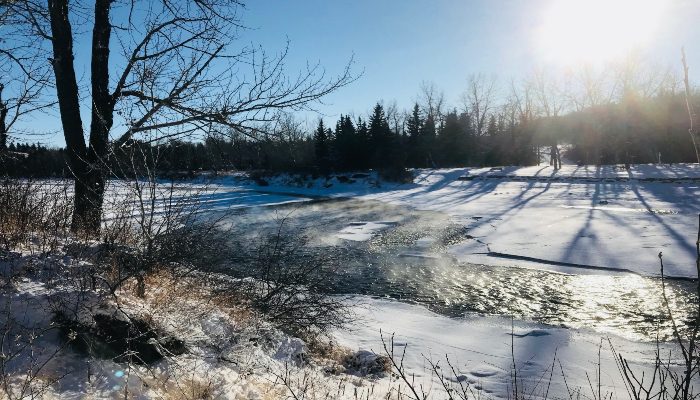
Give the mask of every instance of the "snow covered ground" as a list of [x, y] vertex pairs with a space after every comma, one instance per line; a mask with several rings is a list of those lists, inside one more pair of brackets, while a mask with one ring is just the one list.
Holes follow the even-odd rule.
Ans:
[[381, 182], [369, 175], [342, 184], [337, 178], [316, 180], [304, 185], [293, 184], [291, 179], [281, 176], [269, 180], [269, 185], [261, 187], [244, 180], [230, 178], [220, 181], [220, 191], [263, 190], [268, 193], [372, 199], [422, 210], [440, 211], [450, 215], [454, 222], [466, 226], [475, 240], [455, 246], [449, 250], [461, 261], [506, 266], [544, 267], [575, 274], [573, 267], [624, 270], [655, 276], [660, 274], [658, 254], [663, 252], [666, 275], [677, 277], [696, 277], [694, 244], [700, 210], [700, 166], [693, 164], [674, 165], [635, 165], [628, 171], [623, 168], [566, 166], [556, 173], [551, 167], [506, 167], [501, 170], [473, 169], [417, 170], [414, 184], [401, 185]]
[[[667, 275], [694, 278], [694, 243], [700, 209], [700, 168], [695, 165], [658, 166], [644, 165], [625, 169], [566, 166], [556, 173], [549, 167], [474, 169], [418, 170], [413, 184], [399, 185], [378, 181], [373, 174], [301, 182], [284, 176], [268, 179], [268, 185], [260, 186], [240, 175], [221, 178], [213, 185], [181, 184], [182, 197], [197, 191], [210, 210], [281, 205], [311, 201], [319, 197], [352, 197], [361, 200], [376, 200], [415, 209], [445, 213], [452, 223], [467, 227], [471, 240], [449, 246], [448, 251], [461, 261], [481, 264], [553, 269], [565, 273], [605, 273], [599, 268], [631, 271], [645, 275], [659, 275], [657, 252], [663, 251]], [[428, 361], [438, 362], [452, 384], [467, 383], [474, 389], [497, 398], [512, 398], [513, 361], [522, 390], [534, 397], [565, 398], [579, 389], [582, 397], [593, 397], [588, 380], [596, 387], [599, 367], [602, 393], [614, 393], [614, 398], [627, 398], [610, 344], [639, 371], [648, 371], [654, 360], [655, 344], [636, 342], [583, 329], [568, 329], [501, 317], [468, 314], [461, 318], [446, 318], [417, 305], [367, 297], [357, 297], [363, 305], [354, 309], [359, 318], [349, 329], [335, 332], [336, 341], [352, 350], [383, 352], [381, 331], [385, 340], [394, 335], [395, 355], [405, 354], [404, 367], [422, 388], [441, 398], [442, 388]], [[162, 320], [162, 324], [193, 338], [188, 344], [193, 351], [147, 370], [139, 367], [124, 372], [122, 365], [109, 361], [87, 363], [78, 356], [65, 356], [48, 365], [42, 373], [49, 380], [71, 367], [77, 371], [48, 392], [56, 398], [79, 398], [85, 395], [108, 399], [128, 387], [145, 398], [163, 396], [162, 379], [180, 374], [216, 388], [215, 394], [223, 398], [276, 398], [290, 395], [279, 379], [288, 378], [292, 389], [301, 390], [310, 382], [319, 398], [384, 398], [385, 392], [407, 387], [393, 377], [366, 380], [350, 375], [329, 375], [322, 364], [299, 370], [295, 365], [304, 343], [258, 323], [254, 331], [225, 314], [194, 303], [187, 307], [195, 313], [187, 318]], [[47, 310], [45, 299], [51, 290], [28, 278], [16, 283], [16, 294], [11, 298], [17, 318], [45, 318], [36, 310]], [[364, 241], [393, 226], [393, 221], [379, 219], [375, 221], [351, 220], [335, 235], [342, 240]], [[55, 336], [46, 338], [42, 354], [50, 354], [57, 342]], [[244, 345], [254, 339], [259, 340], [259, 327], [266, 331], [262, 347]], [[457, 374], [446, 369], [448, 358]], [[238, 363], [226, 362], [230, 354]], [[123, 188], [115, 192], [125, 195]]]
[[[500, 398], [513, 398], [513, 366], [514, 359], [518, 377], [518, 391], [534, 398], [569, 398], [568, 393], [580, 393], [582, 398], [594, 398], [586, 376], [591, 377], [593, 387], [597, 389], [598, 364], [600, 364], [600, 377], [601, 392], [611, 398], [626, 398], [627, 392], [616, 364], [613, 350], [624, 356], [636, 371], [650, 373], [650, 366], [655, 356], [655, 344], [631, 342], [618, 337], [603, 336], [594, 332], [552, 327], [501, 317], [489, 317], [473, 315], [458, 319], [449, 318], [435, 314], [422, 307], [381, 299], [364, 299], [366, 307], [358, 308], [359, 320], [348, 330], [337, 333], [340, 343], [354, 349], [370, 349], [379, 353], [384, 352], [382, 340], [389, 346], [394, 333], [394, 353], [399, 360], [405, 349], [404, 366], [414, 375], [417, 383], [439, 394], [443, 392], [428, 361], [438, 364], [452, 382], [463, 381], [486, 394]], [[448, 361], [456, 371], [456, 376], [449, 368]]]
[[[49, 328], [58, 296], [71, 295], [59, 286], [51, 287], [31, 278], [31, 271], [27, 277], [16, 276], [10, 296], [0, 298], [0, 304], [14, 323], [6, 333], [11, 336], [23, 332], [16, 339], [18, 345], [27, 346], [3, 368], [3, 373], [16, 374], [11, 382], [20, 390], [24, 382], [22, 372], [30, 365], [36, 370], [31, 387], [36, 398], [56, 399], [79, 398], [122, 398], [128, 391], [130, 398], [184, 398], [265, 399], [294, 398], [323, 399], [403, 399], [410, 392], [405, 383], [395, 375], [384, 374], [359, 377], [355, 371], [341, 368], [329, 361], [309, 361], [306, 345], [299, 339], [286, 335], [263, 321], [215, 304], [195, 292], [184, 282], [163, 283], [144, 301], [128, 295], [120, 296], [120, 307], [133, 315], [149, 315], [156, 327], [185, 341], [188, 353], [169, 357], [149, 366], [118, 363], [108, 359], [88, 358], [71, 351], [63, 352], [57, 330]], [[500, 317], [468, 316], [456, 320], [435, 314], [422, 307], [383, 299], [359, 297], [353, 300], [357, 320], [347, 328], [334, 333], [337, 343], [369, 362], [377, 355], [391, 355], [392, 336], [394, 359], [403, 366], [414, 387], [434, 399], [448, 398], [440, 382], [441, 374], [453, 388], [462, 383], [477, 398], [512, 398], [516, 370], [519, 393], [531, 398], [594, 398], [600, 377], [601, 392], [610, 398], [626, 398], [626, 390], [616, 363], [614, 350], [625, 357], [637, 373], [649, 372], [655, 356], [656, 344], [631, 342], [617, 337], [602, 337], [594, 332], [553, 327]], [[70, 256], [59, 260], [42, 260], [41, 268], [50, 268], [53, 262], [71, 263]], [[49, 329], [35, 337], [25, 333], [42, 332], [42, 326]]]
[[[118, 293], [112, 300], [98, 300], [95, 292], [77, 290], [70, 273], [88, 267], [68, 256], [46, 258], [12, 253], [0, 261], [0, 325], [3, 335], [3, 351], [0, 367], [0, 398], [25, 399], [274, 399], [289, 398], [291, 393], [304, 398], [356, 399], [355, 394], [363, 394], [362, 398], [378, 399], [390, 389], [391, 381], [387, 379], [363, 379], [353, 371], [330, 373], [328, 369], [338, 369], [343, 360], [311, 359], [305, 342], [282, 332], [250, 311], [211, 301], [210, 293], [211, 287], [188, 284], [186, 279], [171, 280], [166, 276], [150, 286], [146, 299], [138, 299], [127, 291]], [[132, 317], [148, 318], [151, 327], [182, 340], [187, 350], [184, 354], [165, 354], [164, 358], [148, 365], [118, 362], [98, 353], [105, 345], [94, 345], [93, 350], [97, 355], [88, 356], [67, 344], [64, 336], [53, 322], [58, 310], [74, 312], [89, 325], [94, 323], [92, 316], [126, 312]], [[365, 396], [377, 386], [377, 396]], [[44, 282], [46, 276], [51, 276], [50, 283]], [[82, 343], [80, 337], [71, 343]]]

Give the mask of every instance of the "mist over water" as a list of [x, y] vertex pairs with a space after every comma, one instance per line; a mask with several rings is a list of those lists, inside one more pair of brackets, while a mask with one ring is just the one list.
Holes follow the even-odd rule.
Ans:
[[[672, 325], [663, 306], [662, 281], [658, 279], [627, 273], [606, 273], [564, 274], [545, 270], [511, 267], [498, 267], [457, 262], [448, 252], [448, 246], [474, 240], [467, 230], [442, 213], [421, 211], [374, 201], [334, 200], [301, 203], [283, 206], [249, 209], [236, 216], [234, 231], [238, 241], [252, 246], [256, 237], [276, 231], [281, 223], [285, 234], [308, 237], [307, 252], [321, 254], [326, 261], [325, 268], [333, 269], [325, 290], [335, 294], [357, 294], [390, 298], [423, 305], [436, 312], [451, 317], [459, 318], [469, 313], [509, 316], [557, 326], [592, 329], [600, 333], [617, 335], [633, 340], [650, 341], [671, 339]], [[680, 326], [688, 325], [696, 295], [693, 281], [671, 280], [665, 283], [669, 304]], [[378, 226], [369, 240], [349, 240], [344, 233], [363, 226]]]

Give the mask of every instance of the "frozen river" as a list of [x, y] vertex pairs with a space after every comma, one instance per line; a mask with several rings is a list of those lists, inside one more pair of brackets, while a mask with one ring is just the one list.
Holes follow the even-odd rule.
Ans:
[[[554, 326], [592, 329], [603, 334], [612, 334], [634, 340], [653, 341], [659, 332], [662, 339], [669, 338], [671, 326], [663, 308], [661, 279], [631, 273], [581, 269], [573, 273], [552, 272], [545, 264], [541, 268], [485, 265], [459, 261], [448, 251], [450, 247], [475, 241], [468, 228], [455, 223], [449, 215], [434, 211], [420, 211], [372, 200], [341, 199], [323, 201], [317, 200], [257, 208], [240, 209], [233, 218], [235, 235], [242, 243], [255, 243], [254, 239], [258, 234], [274, 232], [282, 221], [286, 234], [294, 236], [304, 235], [308, 236], [308, 252], [322, 255], [332, 273], [326, 289], [331, 293], [364, 295], [389, 298], [422, 305], [437, 313], [450, 317], [462, 317], [473, 314], [509, 316]], [[693, 307], [695, 284], [688, 280], [668, 280], [667, 289], [670, 305], [678, 315], [687, 315]]]

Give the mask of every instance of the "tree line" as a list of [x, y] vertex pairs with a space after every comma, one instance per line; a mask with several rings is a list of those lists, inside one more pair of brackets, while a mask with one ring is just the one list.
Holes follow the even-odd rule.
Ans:
[[[127, 174], [125, 166], [133, 167], [134, 156], [156, 170], [161, 176], [186, 177], [204, 171], [259, 170], [323, 174], [373, 169], [394, 172], [407, 168], [439, 168], [472, 166], [535, 165], [551, 157], [553, 147], [572, 162], [582, 164], [671, 163], [695, 161], [695, 154], [688, 133], [688, 121], [684, 94], [678, 91], [663, 91], [652, 96], [589, 106], [561, 115], [548, 116], [525, 112], [511, 103], [494, 108], [488, 115], [481, 118], [474, 112], [454, 108], [445, 112], [433, 100], [415, 103], [409, 111], [399, 112], [394, 104], [377, 103], [367, 116], [341, 115], [332, 125], [321, 119], [313, 130], [309, 130], [289, 116], [280, 121], [270, 134], [254, 138], [234, 133], [211, 135], [200, 141], [174, 139], [160, 143], [132, 140], [111, 156], [108, 162], [112, 176], [118, 177]], [[5, 176], [70, 177], [65, 150], [36, 145], [10, 143], [0, 165]], [[700, 104], [700, 95], [691, 97], [694, 104]]]
[[536, 74], [517, 85], [512, 83], [504, 95], [496, 89], [496, 80], [480, 75], [470, 77], [460, 105], [448, 108], [443, 94], [432, 84], [424, 83], [415, 103], [409, 110], [399, 110], [395, 103], [377, 102], [368, 114], [355, 116], [348, 114], [333, 120], [320, 119], [314, 128], [307, 128], [288, 115], [267, 131], [273, 133], [252, 137], [232, 131], [210, 136], [201, 142], [171, 141], [158, 147], [163, 171], [230, 170], [267, 170], [279, 172], [329, 173], [372, 169], [394, 171], [406, 168], [443, 168], [448, 167], [552, 164], [556, 168], [560, 167], [562, 157], [578, 165], [697, 162], [695, 151], [689, 132], [688, 105], [695, 109], [700, 103], [700, 94], [693, 88], [687, 98], [680, 80], [673, 73], [643, 68], [638, 65], [596, 73], [584, 69], [575, 77], [558, 81], [543, 74]]
[[37, 143], [32, 144], [22, 143], [11, 143], [5, 146], [0, 146], [3, 150], [0, 153], [0, 175], [7, 177], [25, 177], [48, 178], [69, 177], [70, 173], [67, 162], [67, 156], [64, 148], [49, 148]]

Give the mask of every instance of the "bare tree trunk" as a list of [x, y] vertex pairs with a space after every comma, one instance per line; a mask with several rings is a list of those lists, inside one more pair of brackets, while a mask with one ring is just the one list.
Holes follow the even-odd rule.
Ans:
[[101, 216], [104, 190], [98, 190], [104, 187], [104, 178], [101, 173], [89, 170], [76, 173], [74, 170], [75, 188], [73, 214], [71, 229], [74, 232], [99, 233], [101, 221]]
[[558, 167], [555, 169], [561, 169], [562, 167], [561, 154], [560, 149], [557, 144], [555, 149], [556, 157], [556, 163], [558, 163]]
[[91, 76], [92, 96], [92, 107], [89, 146], [87, 152], [87, 160], [89, 168], [83, 181], [85, 188], [85, 192], [81, 194], [81, 209], [75, 209], [79, 219], [77, 223], [90, 232], [99, 232], [103, 205], [106, 177], [109, 133], [113, 124], [114, 100], [109, 91], [109, 45], [111, 30], [109, 16], [111, 0], [96, 0], [95, 5], [95, 17], [92, 42]]
[[692, 141], [696, 156], [697, 162], [700, 163], [700, 150], [698, 147], [696, 136], [697, 134], [695, 126], [695, 114], [692, 103], [692, 93], [690, 85], [689, 76], [689, 68], [687, 63], [686, 56], [684, 48], [681, 49], [682, 55], [682, 61], [684, 73], [684, 82], [686, 105], [689, 116], [690, 125], [688, 131], [690, 135]]
[[82, 230], [92, 230], [99, 229], [99, 209], [95, 213], [94, 204], [95, 199], [101, 207], [101, 196], [91, 190], [100, 181], [94, 178], [95, 172], [88, 159], [80, 111], [78, 86], [73, 61], [73, 40], [67, 0], [48, 0], [52, 37], [53, 57], [52, 61], [56, 82], [57, 95], [63, 130], [71, 168], [75, 181], [74, 206], [71, 230], [75, 232]]
[[4, 89], [4, 85], [0, 84], [0, 150], [6, 150], [7, 146], [7, 138], [8, 138], [6, 121], [8, 112], [8, 108], [6, 104], [2, 99], [2, 93]]

